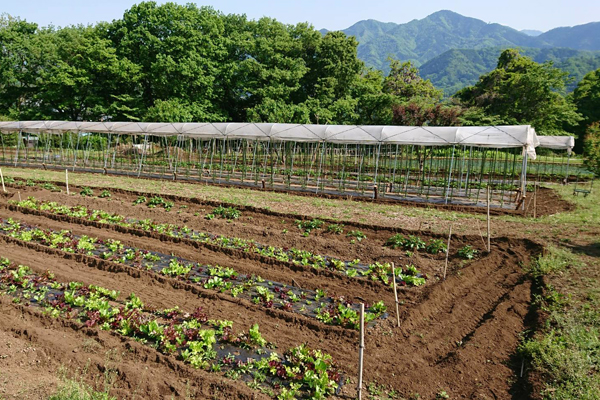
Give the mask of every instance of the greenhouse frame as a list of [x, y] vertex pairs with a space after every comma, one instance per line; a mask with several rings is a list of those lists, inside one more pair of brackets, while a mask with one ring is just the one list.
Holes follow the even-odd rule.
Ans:
[[492, 207], [524, 208], [523, 196], [527, 189], [528, 162], [535, 160], [537, 146], [570, 153], [574, 143], [573, 137], [538, 137], [530, 125], [461, 127], [317, 125], [254, 123], [186, 123], [9, 121], [0, 123], [1, 145], [0, 164], [137, 176], [196, 181], [206, 183], [323, 194], [371, 197], [448, 204], [482, 205], [486, 203], [489, 185]]

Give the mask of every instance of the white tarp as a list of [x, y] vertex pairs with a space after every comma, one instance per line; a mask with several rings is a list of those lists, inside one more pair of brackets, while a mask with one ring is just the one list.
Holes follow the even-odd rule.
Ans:
[[561, 150], [567, 150], [569, 155], [574, 147], [575, 141], [573, 136], [538, 136], [539, 143], [539, 147], [543, 148], [547, 148]]
[[327, 125], [278, 124], [264, 123], [154, 123], [130, 122], [12, 121], [0, 122], [0, 132], [56, 133], [71, 132], [91, 132], [136, 135], [171, 136], [179, 135], [202, 139], [240, 139], [309, 142], [319, 142], [356, 144], [393, 144], [404, 145], [449, 146], [453, 145], [498, 148], [510, 148], [521, 147], [525, 149], [529, 157], [535, 159], [535, 148], [539, 143], [534, 129], [529, 125], [507, 126], [456, 127], [437, 127]]

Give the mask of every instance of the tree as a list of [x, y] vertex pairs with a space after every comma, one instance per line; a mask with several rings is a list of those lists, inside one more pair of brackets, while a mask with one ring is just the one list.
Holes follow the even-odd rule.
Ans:
[[455, 97], [463, 107], [480, 107], [488, 117], [493, 117], [499, 124], [523, 124], [532, 125], [540, 135], [566, 135], [565, 127], [573, 126], [581, 119], [574, 105], [564, 97], [568, 73], [556, 69], [551, 62], [540, 64], [533, 61], [529, 58], [519, 54], [518, 50], [508, 49], [500, 55], [496, 69], [491, 72], [480, 77], [479, 82], [473, 86], [465, 88], [457, 93]]
[[585, 157], [584, 162], [587, 167], [598, 176], [600, 176], [600, 122], [594, 122], [588, 127], [584, 142], [584, 155]]
[[581, 139], [586, 133], [589, 126], [595, 122], [600, 122], [600, 69], [587, 74], [578, 84], [572, 95], [572, 99], [577, 108], [577, 111], [582, 115], [582, 119], [576, 128], [576, 131]]
[[395, 97], [397, 101], [402, 103], [425, 100], [431, 103], [437, 102], [441, 100], [443, 94], [441, 90], [436, 89], [430, 81], [422, 79], [417, 68], [409, 61], [403, 63], [398, 60], [390, 59], [390, 71], [384, 82], [385, 91]]

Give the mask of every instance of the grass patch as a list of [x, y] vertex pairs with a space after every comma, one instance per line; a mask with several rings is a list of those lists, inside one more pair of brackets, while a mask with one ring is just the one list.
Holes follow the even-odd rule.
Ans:
[[48, 400], [116, 400], [116, 397], [112, 397], [106, 392], [100, 392], [96, 391], [91, 387], [82, 382], [70, 379], [65, 379], [57, 389], [55, 393], [48, 398]]
[[579, 258], [570, 251], [553, 246], [549, 246], [545, 255], [538, 258], [533, 264], [527, 272], [535, 278], [545, 275], [550, 275], [562, 272], [571, 267], [581, 267], [583, 264]]
[[[600, 302], [596, 296], [590, 296], [586, 288], [576, 285], [579, 292], [569, 293], [561, 293], [551, 285], [546, 285], [543, 295], [537, 297], [538, 306], [548, 314], [545, 327], [542, 332], [523, 342], [519, 348], [519, 354], [530, 362], [535, 371], [541, 374], [546, 384], [541, 394], [544, 399], [560, 400], [575, 399], [588, 400], [597, 399], [600, 392]], [[547, 253], [536, 261], [529, 272], [535, 277], [546, 275], [557, 275], [572, 268], [581, 269], [586, 266], [579, 257], [566, 250], [550, 247]]]

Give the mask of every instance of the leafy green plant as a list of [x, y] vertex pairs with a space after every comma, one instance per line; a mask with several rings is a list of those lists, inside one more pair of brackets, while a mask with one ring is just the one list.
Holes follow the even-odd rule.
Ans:
[[211, 213], [206, 215], [206, 219], [210, 220], [216, 217], [219, 217], [227, 220], [231, 220], [238, 219], [241, 215], [240, 211], [233, 207], [228, 207], [218, 206]]
[[109, 198], [111, 197], [111, 193], [107, 190], [103, 190], [98, 197], [101, 198]]
[[442, 239], [431, 239], [429, 243], [428, 243], [426, 247], [426, 251], [431, 254], [437, 254], [442, 252], [446, 252], [447, 248], [446, 244], [445, 243]]
[[426, 248], [426, 243], [419, 237], [414, 235], [410, 235], [407, 237], [405, 237], [401, 234], [395, 234], [386, 241], [385, 245], [394, 249], [401, 248], [405, 250], [416, 251]]
[[309, 234], [312, 230], [319, 229], [324, 225], [324, 222], [318, 219], [314, 219], [310, 220], [296, 220], [295, 223], [299, 229], [303, 231], [305, 234]]
[[459, 256], [465, 259], [473, 259], [478, 253], [478, 251], [471, 246], [467, 245], [457, 251]]
[[358, 230], [351, 230], [353, 231], [348, 232], [346, 236], [348, 237], [352, 237], [359, 241], [359, 242], [366, 238], [366, 236], [362, 231]]
[[80, 191], [80, 195], [84, 197], [89, 196], [93, 196], [93, 191], [92, 189], [88, 187], [85, 187]]
[[340, 224], [329, 224], [327, 228], [327, 232], [335, 234], [342, 234], [343, 232], [344, 225]]
[[161, 196], [153, 196], [146, 203], [149, 208], [154, 208], [158, 206], [162, 206], [166, 211], [170, 211], [174, 204], [173, 202], [164, 200]]
[[145, 196], [138, 196], [136, 200], [134, 200], [133, 205], [136, 205], [146, 203], [147, 199]]

